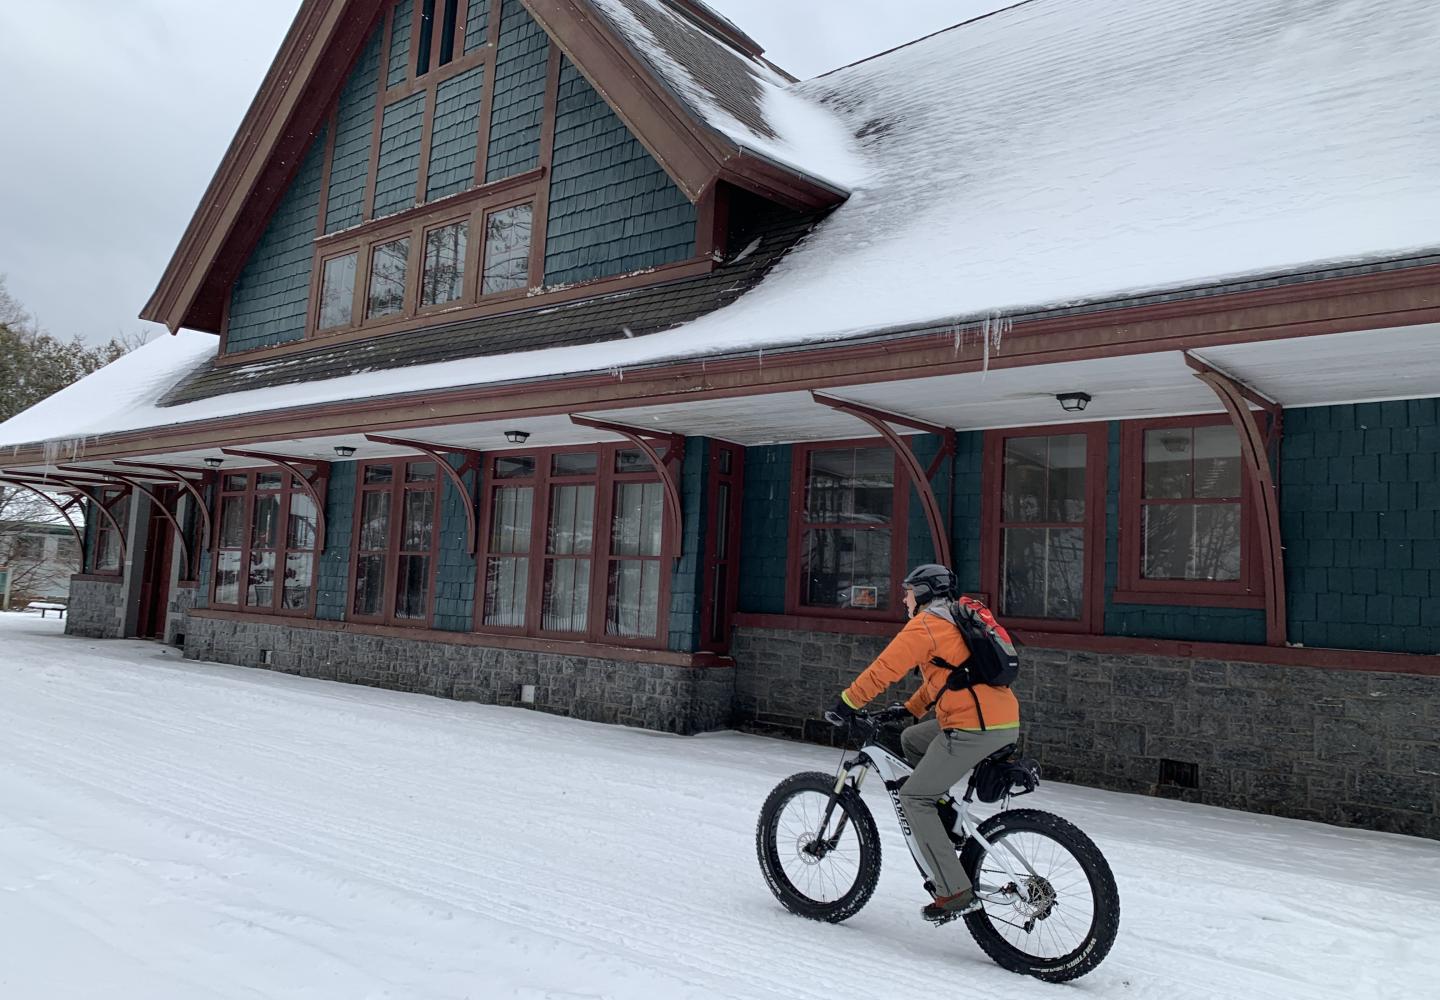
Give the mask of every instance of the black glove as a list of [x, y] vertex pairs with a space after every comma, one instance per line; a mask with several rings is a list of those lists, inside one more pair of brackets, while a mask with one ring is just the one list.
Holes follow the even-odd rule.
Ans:
[[912, 722], [916, 719], [909, 709], [902, 703], [896, 703], [873, 714], [873, 718], [879, 723]]
[[824, 719], [833, 726], [840, 727], [846, 727], [853, 721], [858, 713], [842, 698], [838, 698], [834, 706], [824, 714]]

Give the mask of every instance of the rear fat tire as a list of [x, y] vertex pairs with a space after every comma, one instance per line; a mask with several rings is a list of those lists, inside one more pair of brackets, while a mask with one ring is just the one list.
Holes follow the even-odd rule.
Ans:
[[855, 915], [868, 901], [878, 882], [881, 860], [879, 834], [872, 815], [856, 790], [847, 784], [835, 806], [848, 814], [848, 825], [855, 831], [859, 844], [858, 873], [849, 891], [838, 900], [827, 902], [813, 900], [797, 890], [786, 875], [780, 856], [781, 848], [793, 849], [793, 845], [777, 844], [777, 828], [784, 804], [801, 792], [818, 792], [829, 797], [837, 780], [834, 775], [820, 772], [802, 772], [785, 779], [772, 790], [761, 809], [756, 832], [756, 848], [760, 867], [772, 892], [788, 911], [807, 918], [836, 923]]
[[[1017, 809], [996, 814], [979, 825], [979, 833], [988, 840], [1003, 831], [1033, 832], [1054, 840], [1071, 853], [1086, 874], [1094, 902], [1094, 913], [1089, 935], [1068, 954], [1054, 958], [1038, 958], [1016, 948], [1003, 937], [982, 909], [964, 918], [972, 937], [991, 959], [1007, 970], [1055, 983], [1070, 981], [1085, 975], [1099, 965], [1111, 949], [1118, 931], [1120, 908], [1116, 883], [1106, 860], [1091, 839], [1071, 823], [1051, 813], [1030, 809]], [[973, 883], [985, 849], [972, 837], [961, 853], [962, 865]]]

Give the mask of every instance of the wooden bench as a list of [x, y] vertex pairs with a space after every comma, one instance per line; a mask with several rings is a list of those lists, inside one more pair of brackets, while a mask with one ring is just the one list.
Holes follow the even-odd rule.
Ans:
[[52, 602], [36, 601], [32, 601], [27, 604], [25, 611], [39, 611], [42, 618], [46, 618], [50, 611], [56, 611], [61, 619], [63, 619], [67, 610], [67, 605]]

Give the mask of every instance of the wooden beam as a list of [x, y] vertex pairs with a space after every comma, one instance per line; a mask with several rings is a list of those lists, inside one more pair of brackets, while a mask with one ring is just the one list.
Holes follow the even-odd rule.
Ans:
[[[578, 426], [608, 431], [624, 437], [643, 452], [649, 459], [659, 475], [667, 501], [665, 510], [673, 557], [678, 560], [682, 554], [683, 540], [683, 526], [681, 496], [672, 462], [678, 463], [683, 457], [684, 436], [670, 432], [661, 432], [569, 413], [569, 420]], [[667, 454], [663, 460], [654, 445], [646, 438], [659, 438], [669, 443]]]
[[[136, 479], [119, 472], [104, 470], [117, 483], [125, 485], [142, 494], [157, 508], [170, 524], [181, 547], [185, 560], [185, 565], [190, 572], [199, 570], [188, 542], [185, 537], [183, 527], [177, 518], [157, 494], [142, 484]], [[66, 466], [57, 466], [63, 471], [92, 471]]]
[[[222, 454], [255, 460], [270, 464], [291, 475], [300, 482], [301, 487], [310, 498], [316, 509], [317, 554], [324, 554], [326, 546], [325, 487], [328, 483], [330, 463], [322, 460], [296, 459], [230, 448], [221, 448]], [[300, 470], [301, 464], [315, 467], [315, 482]]]
[[212, 530], [212, 518], [208, 503], [196, 484], [183, 474], [190, 471], [199, 472], [203, 475], [203, 470], [193, 470], [122, 460], [117, 460], [114, 464], [131, 468], [146, 469], [172, 473], [174, 482], [187, 492], [195, 502], [201, 519], [203, 532], [200, 548], [201, 552], [209, 547]]
[[77, 542], [81, 556], [81, 566], [83, 570], [87, 553], [85, 541], [83, 533], [77, 526], [70, 516], [68, 510], [73, 500], [63, 505], [52, 496], [40, 489], [16, 479], [0, 478], [0, 484], [7, 484], [26, 491], [52, 505], [63, 518], [74, 536]]
[[[365, 434], [366, 439], [374, 443], [414, 449], [430, 457], [450, 480], [457, 491], [466, 501], [467, 552], [473, 557], [476, 552], [478, 537], [478, 492], [472, 495], [463, 478], [463, 469], [473, 464], [478, 482], [481, 466], [480, 452], [446, 445], [430, 444], [411, 439]], [[444, 458], [445, 454], [457, 454], [466, 457], [466, 466], [462, 466], [462, 470], [457, 470]]]

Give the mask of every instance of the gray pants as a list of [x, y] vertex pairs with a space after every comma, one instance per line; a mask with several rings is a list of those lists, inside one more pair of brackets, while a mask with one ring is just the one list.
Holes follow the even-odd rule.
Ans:
[[909, 727], [902, 734], [901, 741], [907, 760], [916, 768], [900, 790], [901, 801], [919, 850], [934, 876], [937, 896], [950, 896], [968, 889], [971, 885], [937, 812], [937, 800], [962, 779], [982, 759], [1018, 739], [1019, 729], [980, 731], [956, 729], [941, 731], [937, 720], [932, 719]]

